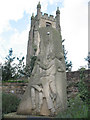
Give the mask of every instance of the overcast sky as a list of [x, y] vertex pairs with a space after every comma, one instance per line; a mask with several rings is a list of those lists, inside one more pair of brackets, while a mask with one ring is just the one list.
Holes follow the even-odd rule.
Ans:
[[88, 53], [88, 0], [39, 0], [0, 0], [0, 62], [4, 63], [5, 57], [8, 53], [9, 49], [12, 48], [14, 52], [14, 55], [19, 57], [24, 56], [26, 57], [27, 49], [28, 34], [30, 29], [30, 18], [33, 12], [36, 16], [36, 11], [37, 3], [40, 1], [42, 6], [41, 11], [44, 13], [53, 14], [55, 17], [55, 13], [58, 6], [60, 9], [61, 14], [60, 15], [60, 19], [62, 38], [65, 39], [65, 42], [64, 42], [66, 50], [68, 51], [68, 59], [72, 61], [73, 67], [73, 71], [77, 70], [82, 66], [86, 66], [87, 64], [87, 62], [83, 59], [87, 57]]

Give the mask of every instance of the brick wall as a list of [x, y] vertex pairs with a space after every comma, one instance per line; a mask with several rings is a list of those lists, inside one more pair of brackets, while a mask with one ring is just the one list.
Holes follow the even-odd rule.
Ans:
[[[77, 94], [78, 90], [78, 86], [77, 85], [80, 79], [80, 72], [79, 71], [75, 71], [73, 72], [67, 72], [67, 88], [68, 98], [71, 97], [75, 96]], [[88, 87], [90, 87], [89, 81], [90, 79], [90, 70], [86, 70], [84, 71], [85, 77], [85, 82]]]
[[[75, 96], [76, 95], [78, 91], [77, 84], [79, 82], [80, 78], [80, 72], [79, 71], [76, 71], [72, 72], [67, 72], [66, 76], [67, 74], [67, 88], [68, 98], [71, 97]], [[2, 90], [7, 93], [12, 93], [16, 95], [17, 97], [22, 98], [22, 96], [25, 91], [28, 84], [29, 83], [3, 83], [3, 85]], [[86, 84], [90, 87], [89, 83], [90, 77], [90, 70], [86, 70], [85, 73], [85, 80]]]
[[23, 94], [24, 94], [25, 91], [28, 84], [29, 83], [3, 83], [2, 87], [2, 91], [6, 93], [10, 93], [14, 94], [21, 99]]

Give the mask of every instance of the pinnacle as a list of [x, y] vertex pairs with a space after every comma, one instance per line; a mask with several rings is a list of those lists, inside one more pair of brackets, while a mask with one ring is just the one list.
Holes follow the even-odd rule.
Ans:
[[41, 5], [39, 0], [37, 7], [37, 8], [41, 8]]
[[58, 6], [57, 9], [56, 14], [60, 14], [60, 11]]

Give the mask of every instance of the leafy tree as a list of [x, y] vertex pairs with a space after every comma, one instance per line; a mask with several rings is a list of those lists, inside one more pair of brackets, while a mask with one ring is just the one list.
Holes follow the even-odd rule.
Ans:
[[88, 101], [88, 87], [85, 82], [85, 75], [84, 71], [85, 73], [85, 68], [81, 68], [80, 70], [79, 68], [80, 76], [80, 80], [78, 84], [78, 87], [80, 98], [87, 103]]
[[12, 62], [15, 60], [15, 56], [14, 58], [13, 53], [12, 47], [9, 51], [9, 53], [7, 57], [6, 58], [5, 56], [6, 60], [2, 67], [2, 80], [8, 81], [6, 80], [13, 79], [15, 76], [15, 72], [16, 68], [15, 67], [15, 63]]
[[27, 78], [31, 76], [31, 72], [30, 65], [26, 65], [24, 71], [25, 71], [25, 75], [24, 73], [25, 77], [27, 77]]
[[24, 56], [20, 58], [18, 56], [17, 59], [18, 63], [16, 64], [14, 60], [15, 60], [15, 56], [13, 56], [13, 52], [12, 47], [9, 51], [9, 53], [5, 58], [5, 62], [2, 67], [2, 80], [5, 81], [12, 79], [16, 79], [22, 77], [26, 75], [24, 60]]
[[17, 77], [19, 78], [25, 75], [25, 70], [24, 72], [25, 67], [24, 60], [24, 56], [20, 59], [21, 58], [17, 57], [18, 62], [17, 67]]
[[30, 65], [26, 65], [25, 70], [25, 75], [26, 77], [30, 77], [34, 67], [36, 59], [37, 59], [37, 56], [33, 55], [35, 56], [31, 56], [31, 60]]
[[9, 93], [10, 94], [2, 92], [2, 113], [3, 115], [6, 114], [13, 112], [16, 112], [17, 110], [17, 108], [20, 102], [20, 99], [13, 94]]
[[[69, 60], [67, 58], [68, 51], [65, 50], [65, 45], [63, 45], [63, 50], [64, 56], [66, 67], [66, 71], [71, 71], [72, 67], [72, 62]], [[63, 42], [62, 43], [66, 40], [65, 39], [61, 41]]]
[[[87, 58], [84, 59], [88, 62], [88, 68], [90, 68], [90, 56], [88, 54]], [[89, 54], [90, 54], [90, 53], [89, 52]]]
[[37, 58], [37, 56], [32, 56], [31, 59], [30, 69], [32, 73], [35, 63], [35, 62]]

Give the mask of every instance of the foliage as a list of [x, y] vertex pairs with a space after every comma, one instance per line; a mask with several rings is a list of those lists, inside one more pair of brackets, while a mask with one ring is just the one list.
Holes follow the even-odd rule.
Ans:
[[[71, 71], [72, 67], [72, 62], [67, 59], [67, 55], [68, 51], [65, 50], [65, 46], [63, 44], [63, 49], [65, 62], [66, 66], [66, 71]], [[62, 43], [66, 40], [65, 39], [61, 41], [63, 42]]]
[[35, 62], [37, 58], [37, 56], [32, 56], [31, 59], [30, 69], [32, 73], [35, 63]]
[[31, 60], [30, 65], [26, 65], [25, 70], [25, 75], [26, 77], [30, 77], [34, 67], [36, 59], [37, 59], [37, 56], [31, 56]]
[[6, 80], [15, 78], [15, 72], [16, 68], [15, 67], [15, 63], [13, 63], [13, 62], [15, 58], [14, 56], [13, 58], [13, 52], [12, 47], [9, 51], [9, 53], [7, 57], [6, 56], [6, 60], [3, 66], [2, 67], [2, 80], [5, 80], [6, 82]]
[[12, 112], [16, 112], [17, 108], [18, 104], [19, 106], [20, 100], [21, 99], [19, 99], [14, 95], [12, 94], [2, 93], [2, 113], [5, 114]]
[[18, 62], [17, 67], [17, 74], [18, 78], [23, 77], [25, 73], [24, 71], [25, 67], [24, 60], [24, 55], [21, 59], [17, 57]]
[[84, 59], [88, 62], [88, 68], [90, 68], [90, 51], [89, 54], [87, 57], [87, 58]]
[[88, 57], [84, 59], [90, 63], [90, 56], [86, 56]]
[[[23, 80], [19, 79], [15, 80], [8, 80], [7, 83], [28, 83], [28, 79]], [[6, 81], [2, 81], [2, 83], [6, 83]]]
[[[9, 54], [6, 58], [6, 60], [2, 67], [2, 80], [4, 81], [13, 80], [24, 77], [30, 77], [31, 74], [34, 67], [35, 62], [37, 58], [37, 56], [35, 56], [35, 55], [31, 57], [31, 60], [30, 65], [26, 65], [25, 67], [24, 60], [24, 56], [20, 58], [18, 56], [17, 59], [18, 63], [16, 64], [14, 60], [15, 60], [15, 57], [13, 57], [13, 52], [12, 47], [9, 51]], [[36, 47], [34, 45], [34, 51], [36, 51]], [[18, 82], [20, 82], [19, 80]]]
[[88, 93], [89, 95], [88, 91], [88, 87], [85, 82], [85, 72], [84, 74], [85, 68], [82, 68], [78, 71], [80, 71], [80, 80], [78, 84], [78, 88], [80, 97], [83, 101], [88, 102]]
[[88, 105], [81, 100], [78, 94], [76, 97], [69, 100], [68, 105], [70, 107], [66, 108], [68, 109], [63, 112], [61, 112], [55, 117], [60, 118], [87, 118], [88, 116]]
[[24, 71], [25, 71], [25, 75], [24, 73], [25, 77], [28, 77], [26, 78], [30, 77], [31, 74], [30, 65], [26, 65]]
[[77, 96], [73, 97], [74, 98], [69, 98], [68, 105], [67, 111], [66, 109], [64, 112], [61, 112], [55, 117], [60, 118], [88, 118], [89, 116], [88, 117], [89, 113], [89, 109], [88, 111], [89, 107], [90, 100], [88, 98], [88, 93], [89, 95], [88, 88], [86, 85], [85, 80], [85, 72], [84, 74], [85, 68], [81, 68], [80, 71], [80, 80], [78, 84], [78, 88], [79, 92], [78, 92]]
[[18, 56], [17, 59], [17, 65], [15, 62], [15, 56], [13, 56], [13, 52], [12, 47], [9, 51], [9, 53], [5, 59], [6, 59], [6, 60], [2, 67], [2, 80], [4, 81], [13, 80], [23, 77], [25, 74], [25, 70], [24, 57], [19, 58]]

